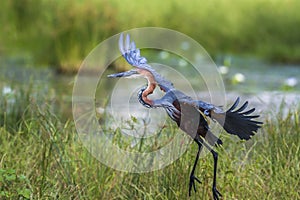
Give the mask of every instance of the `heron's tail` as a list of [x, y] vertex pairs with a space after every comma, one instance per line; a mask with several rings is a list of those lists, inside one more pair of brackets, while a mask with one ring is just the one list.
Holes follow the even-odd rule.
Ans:
[[221, 118], [216, 118], [216, 119], [223, 127], [227, 132], [231, 134], [236, 135], [241, 139], [245, 139], [246, 140], [250, 139], [257, 131], [261, 126], [263, 123], [252, 119], [257, 118], [260, 116], [258, 115], [249, 115], [255, 111], [255, 108], [245, 111], [248, 105], [248, 104], [247, 100], [240, 108], [236, 109], [239, 103], [240, 99], [241, 98], [237, 98], [237, 99], [230, 109], [229, 108], [226, 112], [225, 119], [221, 120]]

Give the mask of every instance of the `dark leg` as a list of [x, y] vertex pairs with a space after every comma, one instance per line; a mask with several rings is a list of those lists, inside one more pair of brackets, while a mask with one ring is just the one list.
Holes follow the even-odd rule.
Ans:
[[217, 152], [214, 151], [208, 144], [203, 141], [203, 145], [212, 153], [214, 160], [214, 168], [213, 185], [212, 189], [214, 200], [219, 200], [219, 197], [222, 196], [218, 190], [217, 190], [216, 186], [216, 182], [217, 166], [218, 156]]
[[200, 154], [202, 147], [202, 143], [197, 140], [194, 141], [198, 144], [198, 150], [194, 164], [190, 175], [189, 191], [189, 196], [191, 196], [191, 191], [193, 187], [195, 192], [196, 192], [195, 181], [195, 180], [200, 183], [201, 183], [199, 179], [194, 175], [196, 166], [199, 159]]

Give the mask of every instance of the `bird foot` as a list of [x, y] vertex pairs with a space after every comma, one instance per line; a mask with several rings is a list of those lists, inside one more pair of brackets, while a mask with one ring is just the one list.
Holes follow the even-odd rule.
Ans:
[[215, 188], [217, 187], [213, 187], [212, 189], [213, 195], [214, 200], [219, 200], [220, 197], [222, 197], [221, 193]]
[[193, 175], [190, 176], [189, 189], [189, 196], [191, 196], [191, 191], [193, 187], [194, 189], [195, 193], [196, 192], [195, 179], [198, 183], [202, 183], [201, 182], [198, 178]]

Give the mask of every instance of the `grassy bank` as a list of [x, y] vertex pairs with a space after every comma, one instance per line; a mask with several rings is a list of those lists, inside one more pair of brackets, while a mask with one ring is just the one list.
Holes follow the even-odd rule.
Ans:
[[104, 0], [77, 1], [27, 0], [9, 0], [3, 2], [0, 11], [0, 25], [2, 29], [0, 33], [0, 56], [18, 56], [30, 63], [41, 65], [53, 66], [62, 71], [76, 71], [84, 57], [100, 42], [110, 36], [122, 31], [133, 28], [145, 26], [154, 26], [170, 28], [185, 33], [200, 42], [211, 55], [224, 54], [240, 54], [256, 56], [277, 62], [286, 62], [291, 63], [300, 62], [300, 29], [298, 25], [300, 21], [300, 15], [298, 11], [300, 2], [296, 0], [276, 0], [272, 1], [266, 0], [245, 1], [227, 0], [198, 1], [192, 0], [188, 2], [178, 1], [161, 1], [155, 0], [150, 2], [138, 3], [127, 0], [123, 1], [117, 0], [108, 1]]
[[[20, 198], [45, 199], [49, 198], [70, 199], [186, 199], [188, 194], [188, 178], [196, 151], [196, 145], [193, 144], [181, 158], [162, 170], [143, 174], [134, 174], [116, 171], [100, 163], [94, 158], [89, 153], [82, 145], [78, 138], [72, 120], [65, 120], [50, 103], [38, 103], [29, 88], [14, 100], [19, 104], [11, 104], [9, 100], [14, 96], [3, 95], [1, 101], [1, 111], [0, 144], [0, 198], [16, 199]], [[299, 173], [300, 168], [299, 109], [290, 112], [285, 116], [280, 113], [267, 117], [262, 131], [247, 143], [238, 142], [235, 138], [222, 135], [224, 143], [223, 147], [216, 149], [219, 153], [218, 188], [222, 193], [225, 199], [300, 199], [299, 188], [300, 188]], [[196, 174], [203, 183], [197, 185], [198, 191], [190, 199], [211, 199], [211, 190], [213, 163], [212, 157], [209, 155], [200, 161]], [[45, 101], [38, 102], [45, 102], [50, 97], [45, 96]]]

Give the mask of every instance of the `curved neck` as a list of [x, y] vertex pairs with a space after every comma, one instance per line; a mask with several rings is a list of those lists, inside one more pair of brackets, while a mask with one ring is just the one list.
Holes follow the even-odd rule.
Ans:
[[153, 105], [153, 101], [148, 98], [148, 95], [152, 94], [156, 86], [156, 83], [149, 83], [149, 82], [148, 80], [148, 85], [146, 89], [142, 92], [142, 100], [146, 103], [150, 105]]
[[146, 103], [150, 105], [154, 105], [153, 104], [152, 100], [148, 99], [148, 95], [152, 94], [155, 89], [157, 85], [156, 80], [154, 78], [153, 74], [147, 70], [139, 69], [139, 71], [138, 72], [147, 79], [148, 83], [147, 87], [142, 93], [142, 100]]

